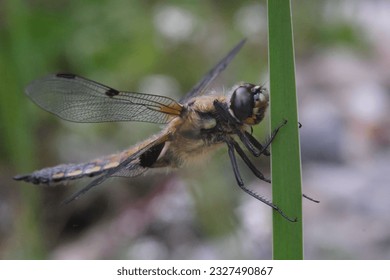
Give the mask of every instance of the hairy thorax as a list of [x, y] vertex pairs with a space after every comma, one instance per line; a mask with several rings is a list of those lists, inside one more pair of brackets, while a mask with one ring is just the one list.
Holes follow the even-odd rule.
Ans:
[[204, 158], [204, 156], [208, 155], [223, 143], [223, 138], [226, 134], [230, 134], [229, 127], [222, 127], [216, 116], [213, 101], [217, 100], [224, 103], [226, 102], [225, 96], [202, 96], [190, 101], [186, 107], [182, 116], [172, 120], [165, 129], [172, 131], [172, 136], [170, 140], [166, 142], [164, 147], [157, 161], [152, 167], [179, 167], [189, 162], [196, 161]]

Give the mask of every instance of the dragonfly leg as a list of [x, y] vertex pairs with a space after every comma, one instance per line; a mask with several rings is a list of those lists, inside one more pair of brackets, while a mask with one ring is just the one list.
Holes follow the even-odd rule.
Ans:
[[260, 201], [267, 205], [279, 213], [282, 217], [291, 222], [296, 222], [298, 218], [291, 218], [284, 213], [280, 208], [268, 200], [249, 189], [245, 187], [243, 181], [239, 172], [238, 166], [235, 154], [235, 149], [234, 144], [229, 141], [227, 141], [228, 148], [228, 152], [231, 162], [236, 179], [239, 187], [245, 192]]

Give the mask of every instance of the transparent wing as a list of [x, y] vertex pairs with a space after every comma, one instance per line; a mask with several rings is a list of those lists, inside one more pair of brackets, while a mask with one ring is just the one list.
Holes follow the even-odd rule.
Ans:
[[179, 103], [184, 103], [190, 99], [196, 96], [204, 94], [204, 90], [210, 85], [228, 65], [240, 50], [246, 41], [246, 39], [244, 39], [238, 43], [228, 54], [205, 75], [184, 97], [180, 99]]
[[131, 92], [122, 92], [96, 82], [71, 74], [52, 74], [32, 82], [26, 89], [26, 94], [38, 105], [44, 109], [66, 120], [76, 122], [101, 122], [124, 121], [137, 121], [163, 124], [168, 122], [174, 117], [180, 115], [183, 106], [170, 98], [162, 96]]
[[66, 204], [76, 199], [83, 195], [91, 189], [96, 186], [100, 184], [106, 180], [111, 177], [120, 176], [129, 176], [131, 177], [140, 174], [144, 171], [144, 167], [140, 166], [139, 161], [139, 157], [153, 147], [168, 141], [169, 137], [171, 136], [169, 132], [154, 136], [154, 138], [144, 144], [135, 151], [131, 150], [128, 151], [128, 157], [123, 160], [119, 165], [111, 169], [107, 170], [107, 172], [95, 179], [86, 186], [79, 191], [74, 194], [64, 201]]

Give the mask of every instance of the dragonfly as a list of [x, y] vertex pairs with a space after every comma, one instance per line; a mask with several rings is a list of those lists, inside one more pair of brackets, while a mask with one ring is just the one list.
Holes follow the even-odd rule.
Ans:
[[97, 82], [72, 74], [51, 74], [33, 82], [26, 87], [26, 95], [41, 108], [67, 121], [85, 123], [127, 121], [147, 122], [166, 125], [160, 132], [141, 142], [121, 152], [78, 164], [64, 164], [39, 170], [29, 174], [17, 175], [13, 179], [36, 184], [54, 184], [86, 177], [92, 177], [91, 182], [64, 201], [68, 203], [82, 196], [88, 191], [111, 177], [134, 177], [144, 173], [150, 169], [179, 168], [196, 158], [208, 154], [222, 146], [226, 146], [237, 185], [246, 193], [269, 206], [289, 221], [295, 222], [297, 218], [290, 218], [276, 205], [269, 200], [246, 187], [239, 170], [237, 160], [237, 154], [258, 179], [271, 183], [252, 162], [248, 153], [255, 157], [270, 156], [268, 148], [280, 129], [288, 121], [283, 121], [281, 125], [274, 130], [268, 140], [262, 144], [252, 135], [253, 127], [261, 122], [269, 105], [269, 92], [264, 86], [248, 83], [240, 83], [232, 88], [227, 94], [219, 92], [210, 93], [209, 86], [229, 64], [245, 43], [244, 39], [232, 48], [187, 94], [178, 101], [164, 96], [136, 92], [120, 91]]

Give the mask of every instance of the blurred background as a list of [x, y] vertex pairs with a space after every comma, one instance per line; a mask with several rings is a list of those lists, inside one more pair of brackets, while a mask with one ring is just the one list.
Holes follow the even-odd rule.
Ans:
[[[0, 6], [0, 259], [272, 259], [272, 230], [271, 209], [237, 189], [226, 148], [221, 149], [200, 164], [169, 173], [152, 173], [136, 178], [112, 178], [70, 205], [60, 205], [65, 198], [87, 184], [88, 180], [52, 187], [42, 187], [13, 181], [11, 176], [62, 163], [81, 162], [122, 150], [159, 131], [160, 126], [146, 123], [75, 124], [63, 121], [40, 109], [24, 95], [24, 87], [31, 81], [49, 73], [66, 72], [75, 73], [118, 89], [159, 94], [179, 99], [226, 53], [242, 38], [248, 38], [247, 43], [212, 88], [225, 91], [238, 82], [267, 83], [267, 14], [265, 1], [128, 1], [124, 0], [92, 1], [3, 0]], [[296, 74], [301, 130], [303, 189], [305, 194], [320, 200], [320, 205], [303, 200], [305, 252], [306, 259], [390, 259], [390, 119], [388, 115], [390, 107], [390, 2], [385, 0], [335, 1], [307, 1], [292, 1], [296, 63]], [[266, 196], [271, 197], [270, 184], [257, 180], [243, 164], [240, 169], [247, 186]], [[265, 139], [269, 133], [268, 117], [253, 131], [258, 139]], [[261, 158], [254, 162], [269, 176], [269, 158]]]

